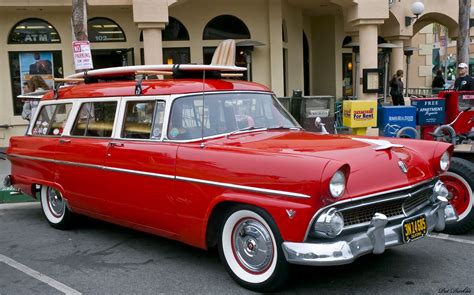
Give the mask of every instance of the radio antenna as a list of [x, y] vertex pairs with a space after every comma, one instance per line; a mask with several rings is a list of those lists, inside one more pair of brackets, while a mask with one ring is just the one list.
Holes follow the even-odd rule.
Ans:
[[203, 69], [203, 73], [202, 90], [202, 106], [201, 125], [201, 140], [200, 147], [203, 148], [205, 147], [204, 142], [204, 121], [205, 115], [204, 117], [205, 109], [205, 76], [206, 71], [204, 70]]

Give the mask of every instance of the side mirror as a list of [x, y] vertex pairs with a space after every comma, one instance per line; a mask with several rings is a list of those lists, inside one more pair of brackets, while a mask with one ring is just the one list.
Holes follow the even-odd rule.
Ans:
[[320, 127], [321, 129], [321, 134], [329, 134], [329, 131], [328, 133], [325, 127], [325, 126], [324, 122], [323, 124], [321, 118], [319, 116], [315, 118], [315, 122], [314, 123], [316, 127]]

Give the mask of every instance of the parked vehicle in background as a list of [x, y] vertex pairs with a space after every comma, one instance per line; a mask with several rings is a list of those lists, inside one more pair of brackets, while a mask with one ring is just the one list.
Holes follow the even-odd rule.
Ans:
[[462, 234], [474, 228], [474, 154], [474, 92], [470, 91], [445, 91], [438, 95], [446, 99], [446, 120], [448, 124], [438, 126], [431, 134], [435, 140], [447, 142], [454, 144], [453, 157], [449, 170], [440, 177], [446, 185], [450, 193], [449, 196], [450, 202], [454, 207], [459, 217], [457, 222], [447, 226], [445, 230], [447, 233], [458, 234]]
[[[12, 137], [7, 153], [12, 165], [12, 173], [5, 181], [32, 197], [39, 192], [42, 209], [49, 224], [60, 229], [68, 228], [78, 213], [174, 239], [204, 249], [217, 246], [222, 260], [230, 275], [242, 286], [257, 291], [273, 291], [282, 287], [288, 277], [290, 264], [323, 266], [346, 264], [365, 254], [381, 254], [387, 248], [412, 242], [435, 230], [443, 230], [447, 223], [455, 221], [457, 217], [452, 206], [447, 203], [448, 191], [439, 176], [448, 169], [453, 148], [449, 143], [403, 139], [392, 139], [311, 133], [303, 130], [281, 105], [270, 90], [260, 84], [218, 78], [225, 67], [196, 66], [191, 70], [171, 68], [179, 79], [123, 81], [113, 81], [118, 72], [121, 79], [139, 70], [156, 71], [170, 70], [165, 66], [135, 67], [88, 71], [89, 83], [63, 87], [44, 96], [25, 136]], [[96, 81], [106, 77], [107, 82]]]

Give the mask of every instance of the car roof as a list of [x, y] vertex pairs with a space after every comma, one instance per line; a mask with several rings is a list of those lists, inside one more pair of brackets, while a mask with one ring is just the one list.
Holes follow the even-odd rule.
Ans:
[[[256, 91], [271, 92], [266, 86], [256, 83], [238, 80], [207, 79], [204, 81], [201, 79], [166, 79], [164, 80], [144, 80], [142, 84], [142, 96], [179, 94], [198, 93], [204, 91], [208, 92], [219, 91]], [[135, 96], [135, 91], [136, 81], [133, 80], [129, 81], [124, 81], [104, 82], [85, 84], [79, 84], [59, 88], [58, 99], [85, 98], [117, 97], [118, 96]], [[50, 100], [54, 99], [54, 93], [52, 91], [44, 95], [43, 100]]]

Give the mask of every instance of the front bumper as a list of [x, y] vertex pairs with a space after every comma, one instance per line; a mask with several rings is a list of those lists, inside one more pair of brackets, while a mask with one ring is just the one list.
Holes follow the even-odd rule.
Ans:
[[[371, 253], [376, 254], [384, 253], [385, 248], [404, 244], [402, 233], [401, 223], [387, 226], [388, 218], [384, 215], [376, 212], [366, 232], [359, 232], [342, 236], [336, 239], [318, 239], [317, 242], [306, 242], [300, 243], [288, 242], [284, 242], [282, 246], [284, 254], [288, 262], [295, 264], [320, 266], [327, 265], [341, 265], [350, 263], [360, 256]], [[458, 219], [454, 209], [445, 198], [439, 197], [437, 202], [424, 208], [419, 214], [425, 214], [427, 225], [427, 232], [438, 231], [444, 230], [446, 224], [453, 223]]]

